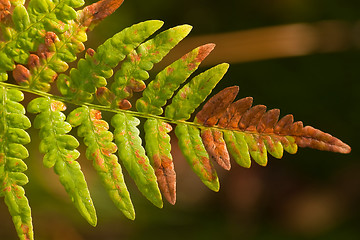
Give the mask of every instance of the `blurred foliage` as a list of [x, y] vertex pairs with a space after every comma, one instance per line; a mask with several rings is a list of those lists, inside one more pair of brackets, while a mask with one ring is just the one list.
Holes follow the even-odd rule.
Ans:
[[[349, 156], [301, 148], [295, 156], [285, 154], [281, 161], [270, 158], [268, 167], [264, 168], [255, 164], [249, 169], [243, 169], [233, 164], [230, 172], [218, 170], [221, 184], [220, 193], [214, 193], [206, 188], [185, 163], [174, 140], [173, 151], [178, 182], [178, 200], [175, 206], [165, 204], [164, 209], [158, 209], [140, 195], [130, 178], [125, 175], [136, 210], [137, 217], [134, 222], [127, 220], [118, 212], [110, 201], [91, 167], [91, 163], [83, 158], [79, 160], [86, 175], [99, 217], [98, 228], [91, 228], [75, 210], [53, 173], [41, 165], [42, 156], [38, 151], [36, 130], [32, 129], [33, 142], [27, 146], [31, 155], [26, 161], [29, 167], [28, 174], [30, 181], [26, 188], [28, 197], [32, 207], [35, 229], [35, 235], [38, 240], [127, 239], [133, 240], [148, 239], [265, 239], [360, 239], [360, 206], [360, 171], [359, 134], [360, 102], [360, 52], [355, 47], [344, 52], [311, 55], [302, 57], [267, 60], [231, 65], [230, 70], [214, 92], [235, 84], [240, 86], [239, 97], [253, 96], [255, 104], [265, 104], [270, 108], [280, 108], [283, 116], [288, 113], [294, 114], [295, 119], [328, 132], [349, 144], [353, 149]], [[328, 20], [344, 20], [354, 23], [360, 20], [360, 1], [342, 0], [255, 0], [251, 1], [235, 0], [186, 0], [180, 1], [152, 0], [126, 0], [121, 8], [102, 23], [95, 31], [90, 33], [88, 47], [95, 47], [118, 31], [131, 24], [150, 19], [165, 20], [165, 28], [185, 23], [194, 25], [193, 36], [202, 34], [228, 32], [282, 24]], [[0, 239], [8, 240], [17, 239], [11, 220], [4, 203], [0, 202]]]

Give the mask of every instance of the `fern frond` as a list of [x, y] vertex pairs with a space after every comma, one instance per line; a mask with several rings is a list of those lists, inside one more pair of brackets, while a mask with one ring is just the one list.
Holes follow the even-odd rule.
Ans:
[[[227, 170], [231, 169], [230, 156], [241, 166], [250, 167], [252, 159], [264, 167], [268, 161], [267, 153], [281, 159], [284, 151], [295, 154], [299, 146], [343, 153], [350, 153], [350, 147], [336, 138], [321, 131], [294, 121], [292, 115], [287, 115], [279, 120], [280, 111], [276, 109], [267, 111], [264, 105], [252, 106], [252, 97], [244, 98], [234, 102], [239, 87], [227, 88], [212, 97], [196, 115], [193, 122], [188, 121], [195, 111], [204, 101], [227, 71], [228, 63], [220, 64], [186, 81], [198, 68], [200, 64], [214, 48], [215, 44], [207, 44], [194, 49], [158, 73], [152, 81], [145, 83], [154, 64], [160, 62], [193, 28], [188, 25], [181, 25], [164, 31], [149, 39], [162, 25], [162, 21], [152, 20], [133, 25], [114, 35], [95, 50], [88, 48], [84, 58], [79, 60], [76, 68], [71, 69], [69, 75], [63, 74], [68, 68], [68, 63], [75, 61], [79, 52], [85, 51], [86, 32], [119, 7], [124, 0], [102, 0], [77, 11], [73, 9], [84, 5], [83, 0], [31, 0], [27, 6], [23, 0], [0, 0], [0, 7], [0, 193], [5, 199], [20, 239], [28, 240], [33, 238], [30, 208], [22, 187], [28, 180], [23, 172], [28, 167], [22, 160], [29, 155], [24, 145], [31, 141], [25, 130], [31, 125], [20, 102], [24, 96], [18, 89], [41, 96], [28, 103], [28, 111], [35, 114], [34, 127], [40, 130], [40, 151], [45, 154], [42, 162], [46, 167], [54, 169], [71, 200], [84, 218], [94, 227], [98, 221], [84, 175], [77, 160], [79, 156], [77, 139], [69, 134], [73, 126], [78, 128], [78, 136], [82, 137], [86, 146], [86, 157], [91, 161], [111, 199], [119, 210], [129, 219], [135, 219], [135, 211], [122, 172], [122, 163], [141, 193], [159, 209], [163, 206], [161, 191], [166, 199], [173, 205], [176, 201], [176, 171], [171, 153], [170, 134], [174, 126], [180, 149], [190, 166], [204, 184], [213, 191], [219, 191], [220, 184], [212, 160]], [[114, 128], [114, 134], [109, 131], [109, 124], [101, 116], [101, 110], [113, 113], [111, 124]], [[136, 111], [128, 111], [131, 107], [130, 99], [135, 91], [143, 94], [136, 102]], [[138, 126], [140, 122], [139, 118], [144, 118], [145, 150], [143, 146]], [[66, 121], [64, 102], [73, 104], [78, 107], [70, 113]], [[13, 78], [21, 87], [6, 83], [8, 71], [12, 71]], [[62, 96], [47, 93], [56, 79], [56, 85]], [[112, 83], [108, 85], [108, 80], [118, 66]], [[92, 104], [95, 93], [98, 102]]]
[[148, 86], [143, 93], [143, 95], [136, 103], [136, 107], [138, 111], [150, 114], [159, 115], [163, 113], [162, 107], [166, 104], [166, 101], [170, 99], [181, 84], [185, 82], [190, 75], [197, 69], [200, 64], [213, 49], [214, 49], [215, 45], [213, 44], [209, 44], [198, 47], [187, 54], [164, 69], [164, 70], [157, 74], [156, 78], [148, 84]]
[[101, 111], [90, 109], [87, 107], [80, 107], [71, 112], [68, 117], [68, 122], [74, 127], [78, 126], [78, 134], [80, 137], [84, 137], [84, 142], [88, 147], [86, 153], [87, 159], [92, 160], [94, 167], [98, 173], [110, 197], [114, 203], [124, 214], [128, 218], [133, 220], [135, 217], [135, 212], [131, 201], [130, 196], [124, 181], [122, 170], [117, 158], [114, 154], [117, 150], [117, 146], [112, 142], [113, 138], [113, 134], [108, 131], [109, 127], [108, 123], [101, 119]]
[[154, 170], [150, 164], [149, 160], [145, 153], [145, 149], [141, 145], [142, 141], [139, 135], [139, 131], [137, 127], [141, 121], [133, 116], [129, 116], [124, 113], [118, 113], [112, 118], [111, 123], [115, 129], [114, 134], [116, 144], [118, 147], [118, 154], [120, 159], [133, 180], [134, 180], [141, 193], [151, 202], [157, 207], [162, 208], [163, 204], [159, 188], [158, 189], [157, 179]]
[[80, 154], [75, 148], [77, 148], [79, 144], [76, 138], [67, 134], [72, 129], [70, 124], [65, 121], [65, 115], [60, 111], [64, 111], [66, 107], [62, 102], [54, 100], [50, 98], [36, 98], [29, 103], [28, 108], [29, 112], [38, 114], [35, 119], [34, 126], [35, 128], [40, 129], [40, 138], [42, 139], [40, 145], [40, 151], [45, 154], [43, 161], [45, 166], [49, 168], [54, 167], [54, 171], [59, 177], [60, 181], [69, 195], [72, 201], [82, 215], [91, 225], [95, 226], [97, 221], [95, 209], [83, 174], [80, 165], [76, 160]]
[[184, 124], [178, 124], [175, 129], [175, 133], [179, 141], [179, 146], [182, 152], [193, 171], [194, 171], [205, 185], [210, 189], [217, 192], [220, 187], [218, 177], [216, 171], [213, 166], [211, 162], [208, 154], [205, 148], [201, 138], [199, 129], [197, 127], [191, 126]]
[[[174, 96], [170, 105], [166, 107], [165, 116], [168, 118], [178, 120], [185, 120], [189, 119], [192, 112], [201, 104], [224, 75], [228, 68], [228, 64], [220, 64], [195, 77], [187, 84]], [[199, 129], [193, 126], [190, 126], [186, 124], [178, 124], [175, 129], [175, 133], [179, 140], [179, 146], [187, 161], [193, 170], [200, 178], [206, 186], [215, 191], [219, 191], [219, 181], [215, 169], [214, 169], [200, 137]]]
[[[159, 115], [163, 113], [162, 107], [165, 105], [167, 100], [171, 98], [176, 90], [198, 67], [204, 59], [214, 48], [214, 44], [208, 44], [197, 48], [185, 55], [180, 59], [176, 61], [159, 73], [154, 80], [150, 82], [148, 86], [143, 93], [143, 97], [137, 100], [136, 107], [138, 111], [150, 114]], [[166, 199], [172, 204], [175, 204], [176, 200], [176, 175], [172, 158], [170, 152], [171, 146], [169, 132], [173, 129], [170, 125], [160, 120], [150, 119], [145, 122], [144, 128], [145, 132], [146, 148], [152, 165], [156, 174], [159, 186]]]
[[140, 92], [147, 87], [143, 81], [148, 79], [149, 75], [147, 71], [151, 70], [154, 64], [160, 62], [164, 56], [184, 38], [188, 35], [192, 28], [190, 25], [182, 25], [167, 30], [159, 34], [154, 38], [142, 44], [135, 50], [130, 53], [122, 64], [121, 69], [114, 75], [114, 82], [111, 88], [116, 97], [115, 101], [112, 102], [113, 107], [124, 106], [131, 106], [130, 103], [125, 105], [123, 101], [132, 97], [133, 92]]
[[149, 156], [150, 162], [154, 169], [160, 189], [166, 199], [170, 203], [174, 205], [176, 201], [176, 175], [174, 167], [173, 160], [172, 156], [170, 152], [171, 150], [170, 137], [168, 133], [172, 131], [171, 125], [163, 121], [156, 119], [148, 119], [144, 124], [146, 147], [147, 155]]
[[[203, 108], [196, 116], [196, 122], [200, 122], [207, 126], [213, 126], [218, 120], [229, 106], [234, 100], [238, 92], [238, 87], [233, 87], [231, 88], [224, 89], [221, 95], [217, 95], [213, 97], [205, 104]], [[201, 129], [201, 135], [205, 147], [211, 158], [215, 161], [222, 167], [227, 170], [230, 170], [231, 167], [230, 162], [230, 157], [228, 152], [226, 148], [226, 145], [222, 132], [214, 129]], [[238, 157], [242, 155], [242, 150], [235, 155]], [[239, 144], [239, 141], [233, 141], [232, 144]], [[235, 150], [230, 146], [231, 151]]]
[[19, 102], [23, 100], [24, 96], [20, 91], [13, 89], [8, 89], [5, 87], [0, 87], [0, 113], [1, 117], [0, 124], [0, 181], [1, 187], [0, 192], [0, 196], [4, 196], [6, 204], [12, 217], [19, 238], [25, 240], [33, 240], [33, 230], [31, 214], [31, 210], [23, 188], [21, 187], [29, 181], [27, 177], [23, 172], [28, 168], [22, 160], [28, 157], [28, 150], [22, 145], [30, 142], [30, 138], [24, 129], [28, 129], [31, 125], [30, 121], [25, 115], [25, 109]]
[[85, 59], [80, 59], [77, 69], [71, 69], [69, 77], [65, 75], [60, 75], [57, 82], [59, 90], [64, 96], [69, 97], [75, 100], [90, 102], [93, 100], [93, 95], [98, 88], [106, 86], [107, 82], [106, 79], [112, 76], [114, 67], [121, 61], [142, 42], [151, 35], [164, 24], [160, 21], [152, 20], [137, 24], [125, 29], [108, 40], [103, 44], [98, 47], [97, 52], [92, 50], [87, 52]]

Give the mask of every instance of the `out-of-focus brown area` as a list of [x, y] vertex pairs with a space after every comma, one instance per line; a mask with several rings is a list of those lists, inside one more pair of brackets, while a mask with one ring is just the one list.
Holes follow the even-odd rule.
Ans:
[[196, 36], [187, 38], [179, 44], [175, 52], [166, 59], [169, 61], [164, 61], [156, 67], [160, 68], [170, 63], [181, 57], [179, 54], [209, 41], [216, 43], [216, 48], [212, 54], [202, 63], [208, 66], [221, 62], [238, 63], [287, 57], [303, 56], [316, 53], [340, 52], [346, 50], [359, 46], [360, 44], [353, 34], [357, 27], [357, 24], [352, 24], [342, 21], [329, 20], [313, 23], [300, 23], [260, 28], [255, 29], [213, 34]]
[[[352, 152], [348, 155], [337, 154], [309, 149], [300, 149], [296, 155], [285, 154], [281, 160], [270, 157], [267, 167], [262, 167], [253, 162], [250, 169], [240, 168], [233, 160], [230, 172], [217, 167], [221, 186], [218, 194], [207, 189], [190, 169], [177, 146], [176, 136], [172, 135], [172, 151], [177, 178], [177, 201], [175, 206], [165, 203], [163, 209], [157, 209], [140, 194], [129, 177], [125, 176], [136, 211], [136, 221], [129, 221], [117, 210], [109, 199], [89, 161], [85, 159], [85, 148], [80, 146], [82, 156], [79, 160], [86, 177], [98, 214], [98, 226], [94, 228], [87, 224], [73, 206], [52, 170], [42, 166], [42, 155], [38, 151], [38, 131], [31, 129], [32, 142], [27, 146], [31, 156], [25, 160], [29, 168], [26, 172], [31, 181], [24, 187], [32, 208], [36, 240], [93, 240], [191, 239], [239, 239], [262, 240], [343, 239], [347, 240], [360, 239], [360, 158], [359, 147], [360, 89], [360, 14], [360, 1], [322, 0], [261, 0], [247, 1], [225, 0], [184, 0], [180, 2], [160, 0], [126, 0], [121, 7], [90, 34], [87, 46], [94, 49], [107, 38], [131, 24], [150, 19], [160, 19], [166, 21], [163, 29], [186, 23], [194, 25], [193, 31], [151, 74], [150, 80], [154, 78], [157, 71], [197, 46], [207, 43], [216, 43], [217, 47], [204, 63], [206, 68], [221, 62], [231, 62], [231, 67], [214, 92], [218, 92], [226, 87], [236, 85], [240, 87], [238, 98], [252, 96], [255, 104], [266, 104], [269, 109], [277, 108], [281, 109], [280, 117], [290, 113], [298, 120], [322, 130], [340, 139], [352, 147]], [[0, 239], [9, 240], [18, 239], [5, 204], [0, 201]], [[109, 115], [103, 114], [104, 118], [109, 120]]]

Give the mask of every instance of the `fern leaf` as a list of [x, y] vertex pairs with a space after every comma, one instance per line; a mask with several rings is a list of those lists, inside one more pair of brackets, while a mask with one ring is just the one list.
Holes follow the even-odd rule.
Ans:
[[142, 42], [162, 26], [163, 22], [154, 20], [151, 20], [137, 24], [125, 29], [108, 40], [103, 44], [98, 47], [97, 52], [93, 51], [88, 52], [85, 59], [80, 59], [77, 69], [71, 69], [69, 77], [65, 75], [60, 75], [57, 82], [59, 90], [64, 96], [72, 98], [76, 100], [92, 102], [94, 92], [95, 93], [97, 88], [104, 87], [107, 83], [106, 78], [112, 77], [114, 67], [121, 61]]
[[[57, 35], [53, 32], [47, 32], [44, 37], [45, 41], [45, 44], [41, 44], [38, 49], [37, 54], [30, 54], [28, 61], [28, 68], [22, 65], [18, 64], [12, 73], [15, 81], [20, 85], [28, 87], [35, 90], [40, 90], [46, 92], [50, 90], [50, 84], [55, 80], [57, 76], [57, 72], [65, 71], [68, 67], [67, 63], [58, 58], [57, 57], [57, 52], [61, 50], [60, 41]], [[59, 48], [59, 50], [55, 49]]]
[[205, 149], [206, 149], [211, 159], [217, 162], [217, 164], [226, 170], [230, 170], [231, 166], [230, 162], [230, 158], [229, 154], [227, 150], [225, 141], [223, 137], [223, 133], [220, 131], [212, 129], [207, 129], [203, 130], [202, 128], [201, 133], [201, 137], [203, 141]]
[[[348, 153], [352, 150], [349, 146], [338, 139], [328, 134], [309, 126], [304, 127], [302, 122], [294, 122], [292, 115], [287, 115], [278, 121], [280, 110], [274, 109], [266, 112], [266, 107], [262, 105], [258, 105], [251, 107], [252, 102], [252, 98], [245, 98], [230, 104], [234, 97], [229, 98], [229, 92], [232, 91], [237, 94], [237, 87], [230, 87], [223, 90], [210, 99], [196, 116], [195, 121], [206, 126], [214, 126], [218, 128], [211, 130], [217, 132], [222, 131], [227, 145], [231, 154], [239, 165], [246, 167], [250, 167], [250, 155], [259, 165], [266, 166], [267, 162], [267, 152], [277, 158], [281, 158], [283, 154], [283, 150], [293, 154], [297, 152], [297, 147], [309, 147], [321, 150], [343, 153]], [[203, 137], [203, 140], [206, 146], [210, 142], [207, 138]], [[221, 101], [228, 102], [224, 105], [220, 106]], [[224, 146], [213, 142], [212, 143], [222, 147]]]
[[245, 140], [249, 148], [249, 151], [251, 156], [258, 164], [262, 166], [266, 166], [267, 164], [267, 151], [264, 143], [262, 139], [263, 138], [258, 137], [257, 135], [245, 134]]
[[[203, 60], [214, 48], [214, 44], [208, 44], [197, 48], [192, 51], [173, 63], [158, 74], [154, 80], [150, 82], [148, 86], [143, 93], [143, 97], [138, 100], [136, 104], [138, 111], [150, 114], [159, 115], [163, 113], [162, 107], [164, 106], [167, 100], [171, 98], [176, 89], [195, 71]], [[167, 133], [171, 131], [171, 126], [163, 121], [152, 119], [146, 121], [144, 128], [145, 130], [146, 149], [149, 155], [152, 166], [154, 167], [160, 188], [166, 198], [171, 204], [175, 204], [176, 198], [176, 175], [170, 151], [171, 147], [170, 142], [170, 137]]]
[[43, 162], [46, 167], [54, 167], [54, 171], [59, 177], [60, 181], [69, 195], [72, 201], [81, 214], [91, 225], [95, 226], [97, 221], [96, 214], [85, 179], [79, 164], [76, 160], [80, 155], [76, 149], [80, 143], [72, 136], [67, 134], [71, 129], [71, 125], [65, 121], [65, 115], [60, 111], [64, 111], [66, 107], [63, 103], [49, 98], [36, 98], [29, 103], [28, 108], [29, 112], [38, 114], [35, 119], [34, 127], [40, 129], [40, 138], [42, 139], [40, 145], [40, 151], [45, 154]]
[[202, 110], [197, 113], [196, 116], [195, 122], [198, 122], [204, 125], [209, 127], [213, 126], [217, 123], [219, 119], [234, 100], [238, 93], [239, 89], [239, 87], [235, 86], [234, 87], [230, 87], [225, 89], [219, 95], [219, 93], [209, 99], [203, 107]]
[[170, 105], [166, 107], [165, 115], [167, 118], [179, 120], [186, 120], [190, 118], [190, 116], [195, 110], [206, 98], [210, 94], [212, 90], [225, 74], [229, 66], [228, 64], [224, 63], [225, 64], [220, 64], [202, 73], [195, 77], [187, 84], [174, 96]]
[[143, 81], [149, 78], [149, 75], [147, 71], [151, 70], [154, 64], [160, 62], [164, 56], [184, 38], [188, 35], [192, 28], [190, 25], [182, 25], [167, 30], [159, 34], [154, 38], [142, 44], [135, 50], [131, 52], [123, 63], [121, 69], [114, 75], [114, 82], [112, 85], [112, 90], [116, 96], [116, 100], [112, 104], [116, 106], [125, 99], [129, 99], [133, 94], [133, 92], [139, 92], [145, 89], [146, 85]]
[[110, 1], [102, 0], [86, 7], [84, 9], [77, 12], [77, 18], [68, 22], [68, 30], [58, 35], [53, 32], [47, 32], [44, 37], [44, 43], [40, 44], [36, 54], [30, 54], [28, 61], [28, 69], [21, 65], [17, 65], [13, 72], [13, 77], [20, 85], [27, 86], [31, 89], [44, 91], [46, 92], [50, 90], [50, 85], [56, 78], [58, 73], [65, 72], [68, 68], [68, 63], [76, 60], [76, 55], [81, 52], [86, 48], [83, 44], [87, 39], [86, 32], [91, 29], [101, 20], [110, 14], [121, 5], [122, 1], [112, 0]]
[[224, 136], [224, 139], [231, 155], [234, 159], [236, 163], [243, 167], [248, 168], [251, 166], [251, 160], [249, 151], [248, 146], [245, 140], [244, 135], [246, 135], [240, 132], [225, 131], [223, 132]]
[[159, 73], [154, 80], [150, 82], [148, 86], [143, 93], [142, 98], [138, 99], [136, 103], [136, 107], [138, 111], [151, 114], [158, 115], [163, 113], [162, 107], [166, 104], [166, 101], [172, 97], [174, 93], [179, 87], [198, 67], [200, 64], [214, 48], [216, 46], [213, 44], [208, 44], [199, 47], [193, 50], [189, 53], [185, 55], [180, 59], [176, 61]]
[[[195, 122], [200, 122], [206, 126], [213, 126], [223, 114], [229, 106], [234, 100], [238, 92], [239, 87], [235, 87], [231, 88], [227, 88], [222, 94], [218, 94], [213, 97], [206, 103], [202, 109], [196, 116]], [[205, 147], [211, 158], [215, 161], [222, 167], [227, 170], [230, 170], [231, 166], [230, 161], [230, 157], [226, 148], [225, 140], [224, 140], [222, 132], [215, 129], [202, 129], [201, 132], [201, 137], [203, 141]]]
[[108, 16], [112, 14], [115, 10], [121, 6], [124, 0], [101, 0], [97, 2], [86, 7], [81, 11], [80, 16], [81, 14], [81, 19], [80, 21], [83, 26], [88, 26], [91, 31], [100, 21], [101, 21]]
[[203, 183], [209, 188], [214, 191], [219, 191], [219, 181], [215, 170], [211, 162], [208, 154], [203, 144], [202, 140], [200, 136], [200, 132], [198, 128], [184, 124], [178, 124], [175, 129], [175, 133], [179, 141], [179, 146], [182, 152], [193, 171], [197, 174]]
[[6, 40], [0, 47], [0, 63], [1, 81], [7, 81], [7, 75], [5, 72], [15, 69], [15, 62], [23, 64], [27, 63], [30, 51], [36, 51], [38, 47], [43, 41], [43, 35], [44, 31], [49, 32], [62, 33], [67, 30], [67, 22], [76, 18], [76, 11], [72, 8], [80, 7], [85, 3], [81, 0], [30, 0], [27, 10], [22, 4], [18, 4], [15, 8], [12, 15], [13, 28], [11, 29], [8, 27], [5, 34]]
[[87, 159], [92, 160], [94, 167], [98, 173], [111, 199], [119, 210], [123, 212], [126, 217], [133, 220], [135, 217], [135, 212], [126, 186], [124, 180], [121, 167], [116, 156], [113, 154], [117, 149], [116, 145], [112, 142], [113, 138], [113, 134], [108, 131], [109, 126], [108, 123], [101, 119], [101, 112], [96, 110], [90, 109], [86, 107], [80, 107], [71, 112], [68, 117], [68, 122], [74, 127], [79, 126], [78, 130], [78, 134], [80, 137], [84, 137], [84, 142], [88, 147], [86, 153]]
[[[165, 116], [171, 119], [183, 120], [187, 120], [192, 112], [199, 106], [210, 93], [211, 91], [224, 75], [228, 68], [228, 64], [221, 64], [195, 77], [178, 92], [172, 100], [172, 102], [166, 109]], [[209, 155], [207, 153], [200, 137], [200, 132], [196, 127], [180, 124], [175, 128], [175, 133], [179, 140], [179, 146], [187, 161], [193, 170], [200, 178], [207, 187], [214, 191], [219, 191], [219, 181], [216, 172], [209, 159]]]
[[172, 157], [170, 152], [171, 150], [170, 137], [168, 134], [172, 129], [171, 125], [167, 123], [160, 120], [154, 119], [150, 119], [145, 122], [144, 128], [145, 132], [146, 150], [148, 155], [150, 159], [151, 164], [154, 168], [158, 183], [161, 191], [168, 202], [174, 205], [176, 201], [176, 175], [175, 171]]
[[20, 239], [29, 240], [33, 240], [33, 230], [31, 214], [31, 210], [29, 206], [28, 200], [25, 195], [24, 189], [20, 186], [23, 184], [26, 184], [28, 180], [24, 175], [19, 175], [9, 174], [7, 179], [3, 182], [3, 194], [5, 198], [5, 202], [9, 209], [10, 215], [12, 215], [13, 221], [18, 235]]
[[[228, 64], [220, 64], [195, 77], [178, 92], [172, 100], [172, 103], [166, 108], [165, 115], [168, 118], [178, 120], [187, 120], [192, 112], [201, 104], [224, 75], [228, 68]], [[215, 191], [219, 191], [219, 183], [216, 172], [213, 167], [201, 139], [199, 130], [195, 127], [184, 124], [178, 124], [175, 129], [175, 133], [179, 140], [179, 146], [187, 161], [193, 170], [200, 178], [206, 186]]]
[[19, 31], [24, 31], [30, 24], [30, 19], [26, 9], [23, 5], [19, 5], [15, 7], [13, 12], [12, 19], [14, 24], [14, 28]]
[[33, 230], [31, 214], [31, 210], [23, 188], [21, 187], [28, 182], [28, 179], [23, 172], [28, 168], [22, 160], [28, 157], [28, 150], [22, 145], [30, 142], [30, 136], [24, 131], [32, 125], [29, 120], [25, 115], [25, 109], [19, 102], [24, 99], [22, 92], [14, 89], [8, 89], [5, 87], [0, 87], [0, 113], [1, 117], [0, 138], [0, 196], [4, 196], [6, 204], [12, 217], [19, 238], [25, 240], [33, 240]]
[[68, 27], [66, 23], [76, 18], [76, 12], [73, 8], [78, 8], [84, 5], [84, 0], [30, 0], [28, 7], [28, 12], [33, 25], [32, 27], [35, 29], [46, 29], [46, 31], [52, 31], [56, 33], [61, 33], [66, 31]]
[[111, 123], [115, 128], [114, 135], [116, 144], [118, 148], [118, 154], [120, 159], [141, 192], [145, 197], [157, 207], [162, 208], [163, 204], [159, 188], [158, 189], [157, 179], [154, 170], [150, 164], [148, 157], [145, 155], [145, 151], [141, 144], [141, 139], [139, 136], [139, 131], [136, 126], [141, 122], [136, 118], [132, 116], [128, 116], [123, 113], [118, 113], [112, 118]]

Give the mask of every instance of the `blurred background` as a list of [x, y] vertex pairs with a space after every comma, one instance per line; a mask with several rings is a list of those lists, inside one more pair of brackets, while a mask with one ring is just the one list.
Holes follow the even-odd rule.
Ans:
[[[53, 172], [42, 166], [42, 155], [38, 151], [38, 130], [30, 129], [33, 141], [27, 147], [30, 151], [30, 156], [26, 161], [29, 167], [28, 174], [30, 181], [25, 187], [32, 209], [36, 240], [92, 240], [191, 239], [247, 239], [251, 240], [290, 239], [360, 239], [360, 164], [359, 141], [360, 93], [360, 0], [254, 0], [250, 1], [236, 0], [186, 0], [178, 1], [156, 0], [125, 0], [124, 4], [89, 35], [88, 47], [96, 48], [102, 42], [124, 28], [138, 22], [150, 19], [159, 19], [165, 21], [164, 29], [186, 23], [195, 27], [192, 32], [153, 72], [151, 79], [157, 71], [195, 47], [210, 42], [216, 43], [217, 47], [197, 73], [218, 63], [229, 62], [231, 67], [214, 92], [218, 92], [225, 87], [235, 85], [240, 87], [239, 97], [253, 96], [255, 104], [266, 104], [269, 109], [280, 108], [283, 116], [290, 113], [298, 120], [336, 136], [353, 147], [349, 156], [301, 148], [296, 155], [284, 154], [282, 161], [270, 157], [266, 168], [254, 164], [250, 169], [244, 169], [233, 163], [230, 172], [218, 169], [221, 187], [219, 193], [214, 193], [207, 189], [189, 168], [181, 154], [174, 136], [172, 149], [177, 177], [177, 204], [173, 206], [165, 202], [162, 210], [150, 204], [138, 191], [129, 177], [125, 175], [137, 215], [136, 221], [129, 221], [117, 210], [109, 199], [89, 161], [82, 157], [79, 161], [85, 173], [98, 215], [98, 226], [94, 228], [87, 224], [73, 206]], [[0, 202], [0, 239], [9, 240], [17, 239], [13, 225], [5, 204]], [[84, 146], [79, 148], [84, 157]]]

